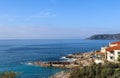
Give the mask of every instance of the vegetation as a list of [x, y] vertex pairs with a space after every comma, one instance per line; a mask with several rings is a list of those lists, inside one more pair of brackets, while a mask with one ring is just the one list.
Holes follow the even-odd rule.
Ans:
[[99, 64], [98, 65], [94, 64], [93, 65], [80, 68], [77, 68], [73, 69], [73, 70], [70, 75], [70, 78], [120, 78], [120, 64], [116, 63], [118, 64], [112, 63], [107, 63], [103, 65]]
[[18, 73], [12, 72], [3, 72], [5, 73], [0, 73], [0, 78], [16, 78], [17, 74]]
[[118, 61], [120, 62], [120, 54], [118, 57]]

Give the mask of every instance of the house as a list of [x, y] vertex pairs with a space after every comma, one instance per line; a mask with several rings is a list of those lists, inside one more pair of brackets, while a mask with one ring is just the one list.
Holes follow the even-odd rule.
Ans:
[[106, 58], [107, 61], [116, 62], [118, 58], [118, 57], [120, 54], [120, 45], [115, 45], [117, 46], [114, 46], [106, 48], [107, 56], [106, 55], [107, 59]]
[[108, 48], [109, 47], [119, 46], [120, 45], [120, 41], [115, 42], [109, 43], [109, 44]]
[[112, 62], [117, 62], [118, 58], [118, 57], [120, 54], [120, 41], [115, 42], [109, 43], [109, 45], [105, 47], [102, 47], [100, 51], [96, 51], [95, 53], [95, 57], [96, 55], [97, 57], [95, 60], [96, 63], [100, 62], [98, 63], [100, 63], [104, 61], [104, 60]]
[[95, 57], [94, 61], [96, 64], [100, 63], [104, 63], [105, 53], [100, 51], [96, 51], [95, 53]]

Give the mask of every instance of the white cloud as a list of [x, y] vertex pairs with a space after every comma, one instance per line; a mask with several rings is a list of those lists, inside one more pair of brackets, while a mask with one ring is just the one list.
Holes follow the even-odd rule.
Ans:
[[41, 12], [39, 13], [38, 13], [32, 16], [29, 17], [34, 18], [40, 18], [45, 17], [49, 17], [56, 16], [50, 12]]
[[49, 9], [47, 10], [43, 10], [45, 11], [38, 12], [28, 17], [27, 20], [36, 19], [40, 18], [44, 18], [55, 17], [57, 15], [54, 13]]
[[34, 14], [23, 16], [25, 15], [20, 15], [6, 14], [0, 15], [0, 21], [1, 19], [0, 23], [2, 23], [2, 21], [5, 22], [3, 21], [8, 22], [13, 22], [18, 21], [22, 22], [20, 21], [25, 22], [27, 22], [31, 20], [45, 18], [49, 18], [54, 17], [57, 15], [50, 9], [46, 9], [39, 12], [35, 12]]

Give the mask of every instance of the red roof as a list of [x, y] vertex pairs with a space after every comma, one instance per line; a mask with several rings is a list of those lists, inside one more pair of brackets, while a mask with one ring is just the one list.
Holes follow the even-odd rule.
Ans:
[[118, 42], [113, 42], [110, 44], [120, 44], [120, 41], [116, 41]]
[[99, 54], [102, 55], [106, 53], [102, 52], [96, 52], [96, 54]]
[[111, 52], [115, 50], [120, 50], [120, 45], [116, 46], [106, 48], [106, 50]]

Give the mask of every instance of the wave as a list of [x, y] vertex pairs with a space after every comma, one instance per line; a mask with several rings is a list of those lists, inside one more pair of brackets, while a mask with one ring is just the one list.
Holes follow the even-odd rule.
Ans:
[[64, 56], [59, 59], [66, 61], [67, 62], [72, 62], [78, 59], [72, 58], [67, 58]]
[[66, 60], [70, 58], [66, 58], [65, 56], [64, 56], [59, 59]]
[[33, 63], [29, 62], [28, 61], [27, 65], [33, 65]]
[[73, 62], [78, 59], [73, 58], [71, 58], [65, 61], [69, 62]]
[[20, 64], [30, 65], [28, 66], [33, 66], [33, 63], [31, 62], [27, 62], [23, 63], [23, 62]]

